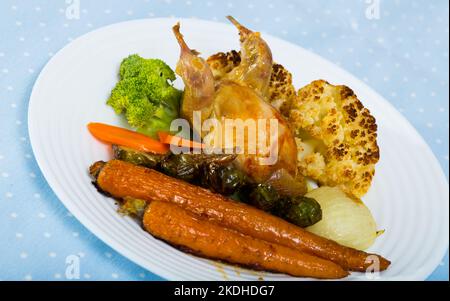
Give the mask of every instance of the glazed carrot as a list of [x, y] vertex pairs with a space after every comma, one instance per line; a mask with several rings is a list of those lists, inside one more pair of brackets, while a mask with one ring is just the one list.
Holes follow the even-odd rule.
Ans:
[[320, 237], [270, 214], [245, 204], [236, 202], [210, 191], [164, 175], [156, 171], [120, 161], [113, 160], [107, 163], [96, 163], [91, 168], [91, 174], [97, 177], [97, 187], [117, 198], [130, 197], [151, 201], [163, 201], [177, 204], [183, 208], [198, 215], [206, 217], [211, 221], [255, 238], [297, 249], [334, 262], [346, 269], [356, 271], [364, 271], [373, 263], [368, 258], [378, 258], [381, 270], [385, 270], [391, 263], [381, 256], [343, 246], [333, 241]]
[[205, 145], [201, 143], [185, 139], [180, 137], [174, 136], [164, 132], [159, 132], [158, 134], [160, 142], [166, 144], [174, 145], [179, 147], [194, 148], [199, 148], [197, 149], [205, 148]]
[[323, 279], [337, 279], [345, 277], [349, 274], [335, 263], [276, 244], [271, 243], [248, 236], [206, 220], [191, 213], [174, 204], [156, 201], [152, 201], [147, 208], [143, 220], [143, 226], [152, 235], [167, 242], [197, 255], [208, 258], [221, 260], [229, 263], [241, 265], [258, 270], [263, 270], [283, 273], [298, 277], [311, 277]]
[[132, 131], [122, 128], [101, 123], [89, 123], [88, 128], [91, 134], [96, 138], [104, 142], [132, 148], [136, 150], [144, 152], [148, 152], [160, 154], [164, 154], [168, 152], [170, 147], [145, 135]]

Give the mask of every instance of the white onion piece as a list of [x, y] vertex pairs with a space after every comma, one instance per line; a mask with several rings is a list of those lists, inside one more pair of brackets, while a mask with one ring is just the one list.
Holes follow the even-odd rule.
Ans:
[[377, 236], [377, 230], [375, 221], [369, 209], [364, 205], [362, 201], [353, 199], [347, 196], [343, 191], [338, 188], [325, 187], [321, 187], [308, 193], [306, 196], [313, 198], [321, 205], [323, 217], [321, 221], [312, 226], [307, 228], [308, 231], [318, 235], [335, 241], [345, 246], [361, 250], [365, 250], [373, 244]]

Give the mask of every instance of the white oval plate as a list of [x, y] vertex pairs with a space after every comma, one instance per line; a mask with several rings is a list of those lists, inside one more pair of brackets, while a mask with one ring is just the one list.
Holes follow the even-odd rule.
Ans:
[[[179, 49], [171, 32], [171, 28], [177, 20], [173, 19], [149, 19], [121, 23], [105, 27], [78, 38], [54, 56], [41, 73], [35, 85], [31, 96], [28, 117], [30, 138], [36, 159], [46, 179], [58, 197], [73, 214], [93, 233], [124, 256], [156, 274], [171, 280], [255, 280], [262, 276], [267, 280], [296, 279], [289, 276], [241, 270], [185, 254], [150, 236], [133, 219], [121, 217], [116, 211], [114, 201], [99, 194], [91, 183], [87, 170], [94, 161], [111, 159], [110, 149], [91, 137], [86, 128], [87, 123], [94, 121], [124, 126], [123, 122], [105, 102], [117, 80], [118, 67], [122, 59], [130, 54], [137, 53], [144, 57], [162, 59], [174, 68], [179, 55]], [[386, 233], [380, 237], [370, 251], [384, 255], [393, 262], [389, 270], [381, 274], [381, 280], [423, 280], [431, 273], [441, 260], [448, 246], [449, 230], [448, 185], [439, 164], [428, 147], [416, 131], [389, 103], [359, 80], [331, 63], [299, 47], [276, 38], [264, 35], [272, 49], [276, 61], [282, 64], [294, 74], [296, 87], [300, 87], [316, 79], [323, 78], [335, 84], [345, 84], [352, 88], [377, 119], [381, 152], [381, 159], [373, 185], [364, 200], [373, 212], [380, 229], [386, 229]], [[204, 57], [214, 53], [238, 48], [238, 34], [234, 27], [224, 24], [182, 18], [182, 30], [189, 45], [203, 53]], [[354, 273], [348, 279], [366, 279], [364, 274]]]

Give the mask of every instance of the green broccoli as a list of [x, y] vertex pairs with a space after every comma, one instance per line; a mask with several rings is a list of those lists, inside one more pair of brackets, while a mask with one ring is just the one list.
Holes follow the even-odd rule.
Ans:
[[129, 124], [140, 132], [155, 138], [158, 131], [168, 131], [170, 127], [170, 123], [179, 116], [179, 110], [182, 92], [172, 86], [172, 82], [176, 79], [175, 73], [169, 66], [159, 59], [145, 59], [137, 55], [131, 55], [123, 60], [120, 67], [120, 80], [112, 91], [107, 103], [114, 109], [117, 114], [124, 114]]

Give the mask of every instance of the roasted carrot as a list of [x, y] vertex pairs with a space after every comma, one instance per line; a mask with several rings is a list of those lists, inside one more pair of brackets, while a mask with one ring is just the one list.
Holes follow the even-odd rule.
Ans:
[[171, 135], [165, 132], [158, 132], [159, 139], [161, 143], [168, 144], [180, 147], [191, 148], [195, 148], [200, 149], [205, 148], [205, 145], [199, 142], [189, 140], [176, 136]]
[[88, 128], [91, 134], [96, 138], [104, 142], [132, 148], [139, 151], [155, 153], [160, 154], [164, 154], [168, 152], [170, 148], [166, 145], [156, 140], [152, 139], [145, 135], [132, 131], [122, 128], [101, 123], [89, 123]]
[[365, 271], [372, 263], [369, 258], [378, 258], [380, 270], [385, 270], [390, 265], [389, 261], [381, 256], [364, 252], [343, 246], [333, 241], [320, 237], [270, 214], [245, 204], [236, 202], [210, 191], [164, 175], [156, 171], [120, 161], [114, 160], [107, 163], [96, 163], [91, 168], [91, 175], [97, 175], [97, 187], [117, 198], [130, 197], [151, 201], [163, 201], [177, 204], [185, 209], [226, 227], [259, 239], [293, 248], [334, 262], [346, 269], [356, 271]]
[[241, 265], [258, 270], [264, 270], [283, 273], [298, 277], [311, 277], [323, 279], [337, 279], [345, 277], [349, 274], [337, 264], [287, 247], [257, 239], [219, 225], [197, 216], [178, 206], [167, 202], [152, 201], [148, 206], [144, 215], [143, 222], [144, 228], [154, 236], [167, 242], [197, 255], [208, 258], [221, 260], [229, 263]]

